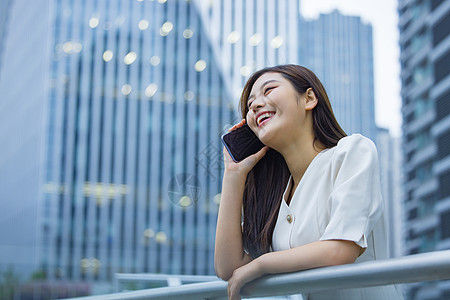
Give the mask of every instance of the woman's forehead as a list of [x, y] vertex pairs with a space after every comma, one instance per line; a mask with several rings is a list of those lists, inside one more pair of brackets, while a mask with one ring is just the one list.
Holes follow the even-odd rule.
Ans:
[[280, 81], [280, 80], [284, 79], [283, 75], [277, 72], [268, 72], [264, 73], [257, 79], [253, 85], [253, 87], [257, 86], [257, 85], [261, 86], [265, 81], [272, 80], [276, 80]]
[[263, 74], [254, 82], [254, 83], [252, 87], [250, 95], [252, 95], [254, 91], [255, 91], [261, 88], [267, 84], [274, 81], [281, 82], [281, 81], [285, 81], [285, 79], [282, 74], [274, 72], [267, 72]]

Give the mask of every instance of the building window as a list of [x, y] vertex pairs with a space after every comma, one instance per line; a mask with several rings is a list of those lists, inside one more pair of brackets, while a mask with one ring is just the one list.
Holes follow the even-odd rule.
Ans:
[[439, 22], [434, 25], [432, 30], [433, 32], [433, 45], [435, 46], [438, 44], [450, 34], [450, 10]]
[[439, 83], [442, 80], [448, 76], [450, 72], [450, 68], [447, 67], [450, 65], [450, 52], [446, 52], [448, 53], [442, 57], [435, 62], [434, 64], [435, 68], [434, 72], [435, 80], [435, 84]]
[[413, 37], [411, 43], [411, 51], [414, 53], [416, 53], [422, 49], [430, 40], [430, 35], [427, 30], [423, 30], [423, 31]]
[[419, 211], [418, 212], [420, 218], [428, 216], [433, 214], [434, 212], [434, 207], [436, 202], [436, 198], [434, 194], [430, 194], [430, 195], [425, 196], [420, 199]]
[[417, 150], [422, 149], [429, 145], [432, 141], [433, 140], [430, 133], [430, 129], [428, 128], [424, 128], [426, 129], [422, 130], [416, 134], [415, 139], [415, 145]]
[[441, 232], [441, 238], [444, 239], [450, 238], [450, 211], [447, 211], [440, 216]]
[[411, 8], [412, 21], [416, 21], [421, 18], [424, 14], [428, 12], [428, 2], [426, 1], [422, 1], [418, 0], [420, 1], [416, 1]]
[[414, 105], [414, 116], [416, 119], [419, 118], [425, 114], [432, 109], [434, 108], [433, 103], [429, 98], [427, 94], [416, 99], [415, 98]]
[[419, 183], [424, 183], [432, 179], [433, 178], [432, 169], [432, 162], [430, 161], [428, 162], [423, 164], [419, 166], [416, 170], [416, 178]]
[[436, 107], [437, 119], [438, 121], [441, 120], [449, 115], [450, 115], [450, 101], [448, 101], [450, 98], [450, 91], [449, 89], [446, 93], [440, 96], [436, 100]]
[[439, 176], [439, 182], [440, 186], [439, 188], [440, 194], [440, 198], [444, 198], [450, 196], [450, 171], [447, 171], [447, 172]]
[[442, 0], [431, 0], [431, 10], [434, 11], [442, 2]]
[[420, 252], [428, 252], [434, 250], [438, 239], [438, 235], [436, 230], [432, 229], [422, 234], [420, 240]]
[[437, 158], [440, 159], [442, 159], [446, 157], [450, 154], [450, 130], [446, 130], [442, 135], [438, 137], [437, 141], [438, 147], [438, 154]]
[[417, 208], [414, 208], [410, 210], [408, 214], [408, 220], [413, 220], [417, 218]]
[[418, 85], [422, 83], [428, 79], [430, 77], [431, 73], [431, 65], [429, 64], [425, 61], [423, 61], [422, 64], [421, 64], [414, 69], [413, 74], [413, 80], [414, 84]]

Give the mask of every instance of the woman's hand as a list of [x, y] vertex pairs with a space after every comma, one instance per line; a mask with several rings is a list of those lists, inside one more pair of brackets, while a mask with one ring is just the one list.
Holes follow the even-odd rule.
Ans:
[[[265, 154], [268, 148], [267, 146], [255, 154], [250, 156], [238, 163], [234, 162], [224, 146], [224, 156], [225, 170], [223, 178], [221, 198], [219, 208], [217, 223], [215, 250], [215, 269], [217, 276], [225, 280], [231, 280], [237, 284], [232, 284], [234, 290], [238, 291], [232, 295], [238, 295], [240, 288], [246, 281], [242, 279], [240, 268], [247, 265], [251, 261], [251, 257], [245, 253], [242, 242], [242, 230], [241, 226], [242, 218], [242, 209], [246, 178], [248, 173]], [[244, 125], [246, 120], [243, 120], [229, 130], [234, 130]]]
[[232, 277], [228, 281], [228, 289], [227, 289], [229, 300], [241, 300], [240, 292], [242, 287], [247, 283], [263, 275], [263, 273], [258, 263], [258, 259], [257, 259], [250, 262], [249, 263], [238, 268], [234, 271]]
[[[238, 163], [234, 162], [230, 155], [224, 146], [223, 150], [225, 168], [225, 172], [229, 172], [247, 175], [264, 155], [265, 155], [269, 148], [268, 146], [264, 146], [261, 150], [254, 154], [246, 158]], [[245, 119], [236, 124], [228, 130], [231, 131], [235, 130], [241, 127], [246, 123]]]

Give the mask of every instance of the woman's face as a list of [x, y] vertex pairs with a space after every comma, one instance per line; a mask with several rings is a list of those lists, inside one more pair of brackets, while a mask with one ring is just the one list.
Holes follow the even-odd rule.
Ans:
[[308, 131], [312, 130], [312, 118], [307, 118], [308, 104], [305, 95], [299, 95], [290, 82], [279, 73], [269, 72], [260, 76], [255, 82], [251, 90], [247, 105], [249, 109], [246, 117], [248, 125], [255, 133], [263, 143], [277, 150], [289, 141], [289, 139], [296, 138], [304, 132], [306, 127]]

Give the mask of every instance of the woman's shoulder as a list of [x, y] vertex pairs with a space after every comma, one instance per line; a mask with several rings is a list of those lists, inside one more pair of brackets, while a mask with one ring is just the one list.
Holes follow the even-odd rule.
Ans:
[[375, 158], [377, 157], [377, 150], [374, 142], [370, 139], [360, 134], [353, 134], [343, 138], [339, 140], [334, 152], [335, 157], [342, 158], [348, 155], [355, 157], [367, 157], [367, 156]]
[[337, 149], [341, 148], [342, 149], [352, 149], [356, 147], [357, 148], [369, 148], [375, 150], [376, 150], [376, 146], [372, 140], [360, 134], [352, 134], [352, 135], [344, 137], [339, 140], [337, 145]]

